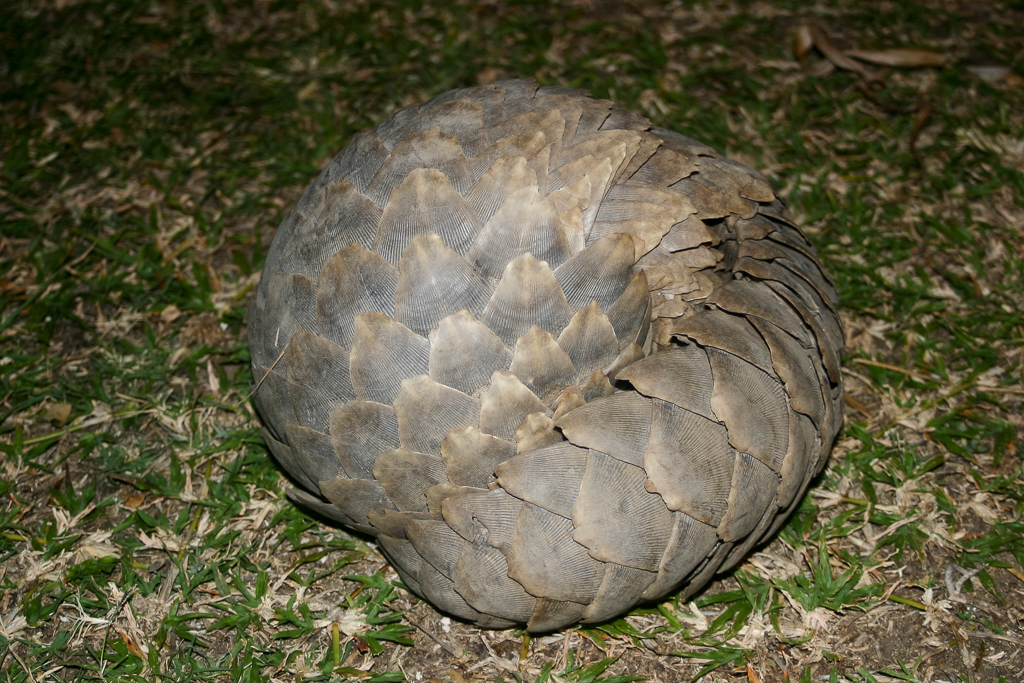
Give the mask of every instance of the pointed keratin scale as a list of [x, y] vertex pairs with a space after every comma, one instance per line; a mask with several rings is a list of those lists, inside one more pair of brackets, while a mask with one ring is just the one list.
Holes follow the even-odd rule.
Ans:
[[405, 106], [398, 110], [393, 115], [376, 126], [373, 131], [378, 136], [384, 147], [388, 150], [394, 150], [397, 145], [404, 140], [396, 135], [397, 132], [407, 130], [410, 123], [417, 118], [422, 106], [418, 103]]
[[607, 310], [620, 296], [633, 278], [634, 242], [630, 234], [614, 233], [598, 240], [557, 268], [554, 273], [561, 286], [569, 304], [574, 310], [578, 310], [595, 301], [602, 310]]
[[314, 481], [319, 482], [347, 476], [335, 453], [329, 435], [295, 424], [291, 424], [286, 427], [285, 434], [291, 447], [303, 454], [305, 459], [303, 465], [306, 472]]
[[611, 383], [608, 377], [603, 370], [595, 370], [583, 385], [582, 389], [583, 391], [584, 400], [589, 403], [596, 401], [598, 399], [608, 397], [615, 393], [615, 388]]
[[570, 441], [578, 446], [595, 449], [631, 464], [643, 466], [644, 455], [650, 435], [652, 412], [652, 401], [634, 392], [619, 392], [604, 399], [589, 403], [566, 414], [555, 422]]
[[472, 395], [488, 385], [492, 371], [507, 369], [512, 362], [513, 354], [492, 331], [478, 321], [466, 310], [441, 319], [436, 330], [432, 331], [429, 336], [431, 344], [429, 374], [433, 380]]
[[632, 178], [633, 182], [645, 187], [667, 187], [692, 174], [697, 170], [696, 157], [688, 154], [682, 154], [669, 148], [663, 148], [659, 150], [635, 172]]
[[316, 315], [318, 331], [320, 335], [346, 348], [351, 347], [354, 334], [355, 316], [367, 312], [378, 312], [390, 317], [394, 316], [394, 297], [399, 275], [397, 269], [374, 253], [357, 244], [351, 244], [331, 257], [324, 266], [317, 286], [316, 303]]
[[585, 405], [586, 401], [581, 386], [573, 385], [562, 391], [555, 403], [555, 410], [553, 418], [556, 422], [560, 421], [563, 416], [572, 411]]
[[[637, 259], [655, 247], [679, 220], [680, 215], [669, 207], [638, 202], [617, 202], [617, 210], [599, 213], [590, 236], [595, 239], [612, 234], [623, 233], [632, 235], [635, 239], [635, 249], [634, 254]], [[614, 220], [616, 216], [621, 218]]]
[[367, 187], [366, 194], [377, 204], [386, 208], [391, 206], [395, 196], [391, 189], [404, 184], [403, 180], [426, 168], [433, 169], [445, 179], [445, 184], [452, 188], [460, 195], [465, 193], [471, 181], [469, 167], [455, 138], [440, 132], [436, 126], [414, 134], [397, 144]]
[[[552, 169], [549, 175], [549, 190], [555, 192], [567, 188], [573, 188], [572, 193], [585, 186], [590, 187], [590, 197], [586, 201], [586, 207], [583, 211], [585, 234], [588, 236], [596, 218], [600, 205], [600, 201], [608, 187], [613, 170], [611, 160], [588, 155]], [[585, 178], [585, 185], [580, 182]]]
[[267, 294], [265, 308], [262, 316], [270, 327], [261, 334], [264, 341], [264, 351], [272, 362], [285, 347], [293, 335], [304, 330], [311, 331], [316, 328], [315, 308], [316, 304], [316, 290], [311, 280], [299, 274], [283, 274], [274, 279], [274, 285]]
[[452, 430], [441, 443], [441, 453], [449, 480], [455, 485], [485, 487], [494, 479], [493, 471], [498, 465], [516, 455], [515, 443], [485, 433], [474, 427], [467, 427], [460, 429]]
[[734, 355], [710, 348], [709, 353], [716, 384], [711, 399], [713, 409], [729, 431], [729, 442], [739, 451], [751, 455], [778, 472], [788, 447], [789, 421], [786, 395], [782, 383]]
[[753, 531], [769, 506], [775, 505], [775, 493], [779, 480], [777, 475], [759, 461], [741, 452], [737, 457], [731, 491], [728, 500], [728, 513], [718, 528], [718, 535], [725, 541], [737, 541], [744, 538]]
[[559, 336], [558, 343], [572, 361], [576, 372], [576, 381], [580, 381], [590, 376], [594, 371], [603, 369], [611, 364], [618, 354], [618, 341], [611, 323], [596, 302], [592, 302], [577, 313]]
[[554, 421], [544, 412], [532, 413], [526, 416], [515, 433], [515, 439], [517, 447], [517, 454], [520, 455], [560, 443], [564, 440], [562, 435], [555, 427]]
[[770, 322], [754, 320], [754, 325], [768, 344], [771, 352], [775, 372], [784, 383], [789, 399], [790, 409], [808, 416], [816, 425], [820, 425], [825, 415], [825, 404], [821, 384], [815, 371], [813, 357], [795, 339]]
[[729, 446], [727, 430], [720, 424], [670, 403], [655, 399], [653, 403], [653, 419], [648, 447], [644, 455], [643, 465], [648, 477], [647, 490], [659, 493], [670, 509], [683, 512], [693, 518], [716, 527], [726, 513], [728, 493], [735, 463], [735, 451]]
[[[587, 465], [571, 515], [575, 527], [573, 539], [588, 548], [591, 556], [600, 560], [654, 572], [659, 565], [671, 533], [672, 514], [658, 495], [649, 492], [643, 487], [646, 477], [642, 469], [592, 450], [587, 455]], [[615, 484], [616, 498], [609, 501], [606, 490], [610, 482]]]
[[400, 273], [395, 293], [395, 320], [405, 325], [418, 334], [425, 336], [445, 317], [464, 309], [478, 315], [491, 296], [491, 287], [464, 259], [447, 247], [439, 236], [430, 233], [414, 237], [403, 253], [399, 266]]
[[443, 463], [440, 457], [403, 449], [399, 449], [380, 453], [374, 464], [373, 477], [380, 482], [388, 496], [401, 511], [428, 512], [425, 492], [428, 487], [446, 481]]
[[619, 298], [607, 309], [606, 314], [620, 344], [620, 349], [632, 343], [634, 343], [646, 349], [648, 333], [651, 319], [651, 307], [647, 276], [645, 272], [641, 270], [633, 279]]
[[[380, 208], [367, 197], [359, 193], [352, 184], [346, 181], [340, 181], [324, 188], [322, 201], [308, 223], [317, 233], [313, 235], [297, 235], [296, 242], [300, 245], [316, 245], [317, 251], [307, 256], [309, 261], [322, 263], [330, 256], [349, 243], [356, 242], [368, 248], [372, 245], [373, 239], [382, 214]], [[296, 256], [305, 255], [300, 251]], [[310, 273], [312, 278], [318, 273]]]
[[465, 198], [470, 207], [483, 223], [487, 223], [512, 193], [525, 188], [537, 186], [537, 173], [528, 164], [524, 156], [498, 158], [467, 193]]
[[374, 251], [391, 263], [397, 266], [402, 253], [416, 235], [430, 233], [438, 234], [449, 248], [463, 255], [482, 227], [477, 217], [441, 171], [428, 168], [413, 170], [392, 194], [390, 200], [385, 206], [374, 244]]
[[456, 561], [465, 547], [467, 542], [454, 531], [445, 522], [430, 520], [410, 520], [405, 525], [404, 534], [413, 544], [419, 554], [442, 574], [450, 579], [454, 576]]
[[505, 556], [499, 551], [484, 544], [472, 544], [462, 552], [457, 562], [454, 581], [456, 590], [472, 608], [485, 613], [499, 613], [516, 622], [527, 622], [536, 604], [536, 598], [528, 594], [521, 585], [508, 576], [508, 566]]
[[765, 372], [773, 373], [771, 356], [767, 346], [759, 335], [742, 316], [736, 316], [712, 309], [706, 309], [681, 321], [674, 328], [675, 334], [691, 339], [702, 346], [722, 349], [745, 360]]
[[483, 125], [484, 110], [480, 104], [472, 100], [462, 99], [436, 103], [432, 106], [422, 105], [418, 112], [423, 113], [429, 110], [430, 116], [418, 116], [413, 118], [401, 129], [393, 133], [394, 137], [399, 140], [420, 132], [437, 127], [439, 135], [448, 135], [453, 137], [457, 140], [464, 136], [471, 135]]
[[526, 504], [521, 511], [507, 556], [509, 564], [509, 576], [523, 585], [530, 594], [550, 599], [588, 604], [594, 599], [603, 577], [603, 564], [589, 556], [586, 548], [572, 540], [573, 522], [534, 505]]
[[350, 374], [355, 396], [359, 400], [390, 404], [397, 395], [404, 379], [429, 372], [429, 341], [382, 314], [376, 313], [365, 313], [356, 316], [352, 349], [350, 355]]
[[450, 496], [442, 502], [442, 512], [444, 521], [461, 536], [472, 543], [483, 542], [507, 554], [515, 524], [523, 505], [522, 501], [510, 495], [502, 488], [480, 492], [467, 492], [463, 494]]
[[444, 502], [450, 498], [464, 495], [470, 493], [478, 493], [488, 491], [484, 488], [459, 486], [446, 481], [427, 486], [423, 492], [426, 499], [428, 513], [432, 519], [439, 520], [443, 519], [443, 510]]
[[480, 416], [480, 427], [483, 432], [507, 440], [512, 440], [523, 421], [528, 415], [536, 413], [548, 414], [550, 412], [537, 396], [512, 373], [497, 370], [491, 377], [490, 385], [482, 397]]
[[773, 324], [795, 336], [805, 348], [810, 348], [813, 343], [810, 339], [810, 335], [805, 331], [798, 315], [786, 302], [769, 288], [750, 280], [735, 280], [716, 290], [709, 298], [709, 302], [726, 311], [764, 320]]
[[509, 370], [539, 396], [543, 396], [553, 387], [571, 382], [575, 374], [575, 369], [569, 356], [565, 353], [551, 334], [534, 324], [528, 332], [518, 339], [515, 346], [515, 353]]
[[562, 517], [571, 517], [572, 507], [578, 495], [587, 460], [587, 451], [564, 442], [512, 458], [496, 468], [499, 485], [513, 496], [542, 507]]
[[352, 401], [330, 413], [330, 433], [333, 447], [336, 455], [350, 478], [370, 479], [377, 455], [384, 451], [400, 448], [397, 419], [391, 406], [378, 403], [362, 401]]
[[688, 345], [667, 350], [656, 360], [650, 357], [637, 362], [618, 373], [618, 378], [630, 382], [642, 394], [667, 401], [713, 421], [719, 419], [712, 408], [711, 399], [714, 388], [714, 379], [706, 352], [698, 346]]
[[333, 342], [304, 331], [294, 336], [288, 346], [288, 384], [294, 410], [300, 424], [327, 433], [330, 411], [355, 398], [349, 375], [349, 355], [347, 351]]
[[[478, 170], [501, 156], [525, 156], [529, 159], [542, 155], [545, 148], [552, 151], [550, 159], [557, 159], [566, 123], [558, 109], [547, 109], [543, 111], [531, 111], [513, 114], [487, 131], [484, 136], [491, 145], [481, 150], [473, 159], [473, 166]], [[533, 136], [537, 136], [544, 143], [540, 148], [536, 148]], [[478, 162], [477, 157], [482, 157]]]
[[623, 369], [644, 358], [646, 354], [643, 348], [635, 343], [630, 343], [622, 347], [618, 355], [611, 365], [604, 369], [602, 373], [610, 380], [617, 380], [618, 372]]
[[402, 381], [401, 389], [394, 401], [394, 408], [398, 423], [400, 440], [405, 449], [440, 455], [440, 443], [454, 429], [475, 426], [479, 423], [480, 401], [452, 388], [436, 383], [424, 374]]
[[393, 565], [402, 568], [397, 570], [400, 578], [414, 592], [421, 593], [419, 582], [423, 561], [412, 545], [408, 540], [391, 537], [385, 534], [377, 536], [377, 542], [381, 550]]
[[534, 325], [554, 335], [560, 333], [572, 317], [572, 311], [549, 265], [528, 253], [517, 257], [506, 266], [500, 281], [480, 319], [507, 344], [511, 345]]
[[594, 599], [584, 612], [581, 619], [586, 623], [595, 623], [607, 620], [627, 609], [626, 605], [633, 605], [640, 599], [645, 589], [653, 583], [657, 577], [657, 573], [614, 564], [603, 564], [604, 575]]
[[497, 161], [505, 159], [524, 159], [535, 156], [547, 144], [544, 134], [539, 131], [533, 131], [522, 134], [503, 138], [492, 145], [478, 152], [470, 161], [470, 169], [473, 178], [480, 178], [488, 168]]
[[510, 194], [486, 224], [467, 253], [467, 259], [486, 277], [497, 277], [502, 274], [506, 264], [518, 256], [527, 253], [554, 266], [561, 264], [570, 256], [568, 240], [561, 229], [561, 223], [555, 205], [549, 200], [541, 195], [538, 188], [527, 186]]
[[589, 208], [593, 192], [589, 176], [582, 176], [574, 182], [561, 188], [547, 195], [554, 204], [557, 211], [561, 214], [573, 209], [579, 210], [582, 221], [582, 210]]
[[309, 466], [308, 459], [304, 454], [293, 451], [290, 446], [280, 441], [271, 434], [264, 426], [261, 430], [261, 435], [274, 458], [285, 470], [289, 476], [308, 490], [319, 491], [317, 481], [313, 475], [307, 474], [307, 470], [312, 472], [313, 468]]
[[332, 480], [320, 482], [319, 487], [324, 496], [337, 506], [340, 510], [359, 524], [361, 530], [371, 533], [376, 532], [369, 524], [367, 516], [370, 513], [382, 513], [384, 509], [396, 509], [395, 505], [387, 495], [379, 482], [374, 481], [337, 478]]
[[328, 181], [321, 187], [314, 188], [320, 196], [310, 200], [308, 193], [293, 213], [288, 216], [284, 239], [275, 243], [274, 266], [267, 274], [280, 272], [301, 274], [315, 281], [327, 259], [349, 243], [356, 242], [369, 246], [381, 216], [381, 209], [368, 198], [360, 193], [347, 181]]
[[647, 601], [660, 598], [677, 588], [682, 580], [699, 566], [703, 562], [719, 543], [715, 527], [698, 521], [684, 513], [675, 513], [673, 529], [659, 567], [655, 582], [646, 588], [641, 597]]
[[350, 182], [360, 193], [364, 193], [368, 185], [388, 155], [388, 151], [374, 131], [365, 131], [354, 136], [348, 147], [331, 162], [325, 172], [339, 172], [344, 179]]
[[[436, 605], [442, 610], [462, 619], [473, 621], [478, 621], [485, 616], [470, 606], [455, 589], [455, 585], [453, 581], [444, 576], [428, 563], [422, 562], [418, 582], [420, 591], [424, 598]], [[509, 622], [502, 620], [496, 620], [501, 625], [505, 625]]]

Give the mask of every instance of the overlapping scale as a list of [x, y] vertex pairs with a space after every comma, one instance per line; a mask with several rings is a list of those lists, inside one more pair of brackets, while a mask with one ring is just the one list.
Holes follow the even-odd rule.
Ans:
[[287, 381], [293, 409], [300, 425], [327, 433], [330, 412], [355, 398], [349, 374], [349, 354], [343, 347], [307, 331], [295, 335], [287, 347]]
[[473, 314], [480, 314], [491, 295], [491, 287], [469, 263], [445, 245], [439, 235], [429, 234], [415, 236], [403, 253], [399, 265], [399, 276], [395, 292], [395, 319], [423, 337], [437, 327], [442, 319], [461, 310], [467, 310]]
[[328, 259], [321, 272], [316, 295], [316, 321], [319, 335], [347, 348], [351, 346], [354, 335], [355, 316], [361, 313], [375, 312], [394, 317], [395, 293], [399, 277], [398, 270], [377, 255], [359, 244], [352, 244], [339, 251]]
[[558, 282], [555, 278], [550, 265], [526, 253], [514, 259], [507, 265], [497, 286], [481, 317], [481, 321], [493, 331], [507, 344], [511, 345], [522, 335], [536, 326], [554, 335], [560, 333], [572, 317], [572, 311]]
[[416, 168], [405, 177], [400, 186], [395, 189], [385, 207], [378, 227], [373, 246], [374, 251], [394, 265], [398, 265], [401, 255], [416, 235], [432, 233], [439, 235], [447, 247], [460, 254], [464, 254], [482, 228], [482, 224], [456, 189], [452, 187], [447, 176], [436, 168]]
[[378, 454], [384, 451], [400, 448], [398, 424], [393, 408], [389, 405], [365, 401], [352, 401], [330, 413], [330, 433], [335, 453], [350, 478], [359, 479], [371, 479], [374, 463]]
[[[648, 491], [645, 486], [647, 476], [644, 470], [591, 449], [587, 457], [578, 497], [572, 508], [572, 519], [575, 526], [573, 537], [577, 542], [587, 547], [591, 555], [599, 560], [650, 571], [657, 569], [668, 543], [672, 526], [672, 514], [661, 497]], [[610, 504], [606, 493], [612, 486], [616, 492], [614, 503]]]
[[365, 313], [355, 316], [353, 344], [350, 354], [350, 377], [356, 399], [387, 404], [391, 404], [399, 393], [403, 379], [429, 373], [430, 341], [416, 334], [403, 325], [380, 313]]
[[475, 394], [489, 384], [492, 368], [507, 369], [512, 362], [513, 354], [491, 330], [477, 320], [468, 311], [464, 311], [445, 317], [429, 335], [430, 344], [429, 373], [431, 379], [468, 394]]

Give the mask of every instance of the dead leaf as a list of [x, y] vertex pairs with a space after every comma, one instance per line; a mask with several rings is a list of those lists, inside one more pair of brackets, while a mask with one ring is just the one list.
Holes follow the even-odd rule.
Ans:
[[66, 403], [58, 403], [48, 406], [44, 414], [44, 419], [58, 426], [65, 424], [71, 414], [72, 406]]
[[182, 311], [174, 304], [171, 304], [161, 311], [160, 316], [161, 320], [166, 323], [170, 323], [172, 322], [182, 315]]
[[856, 61], [848, 57], [831, 43], [825, 32], [808, 23], [807, 27], [814, 44], [825, 57], [837, 67], [846, 70], [855, 72], [870, 80], [877, 78], [874, 73]]
[[829, 76], [836, 70], [836, 66], [831, 62], [825, 59], [819, 59], [813, 61], [809, 67], [805, 68], [806, 75], [816, 78], [823, 78]]
[[213, 365], [212, 359], [207, 358], [207, 373], [210, 389], [213, 394], [218, 397], [220, 396], [220, 385], [219, 376]]
[[967, 70], [987, 82], [992, 82], [1006, 78], [1011, 75], [1011, 71], [1009, 67], [998, 65], [973, 65], [965, 67]]
[[913, 68], [934, 67], [946, 66], [947, 60], [945, 55], [935, 51], [913, 48], [893, 48], [891, 49], [869, 50], [846, 50], [845, 54], [850, 57], [873, 64], [883, 66]]
[[312, 80], [297, 91], [297, 97], [300, 102], [314, 99], [318, 96], [320, 87], [318, 80]]
[[136, 509], [140, 507], [145, 500], [146, 496], [143, 492], [136, 494], [130, 494], [125, 497], [124, 502], [124, 506], [130, 509]]
[[814, 40], [808, 24], [802, 24], [797, 28], [794, 40], [794, 44], [793, 48], [794, 54], [797, 59], [802, 61], [807, 54], [814, 46]]
[[485, 68], [477, 74], [476, 78], [478, 85], [488, 85], [499, 79], [501, 71], [491, 66]]
[[137, 657], [141, 658], [145, 658], [146, 653], [123, 631], [120, 629], [116, 629], [126, 647], [127, 650]]

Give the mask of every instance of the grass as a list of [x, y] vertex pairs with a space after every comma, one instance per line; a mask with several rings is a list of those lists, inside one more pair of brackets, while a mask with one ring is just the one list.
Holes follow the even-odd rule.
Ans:
[[[800, 3], [778, 0], [755, 4], [418, 3], [142, 2], [15, 2], [0, 29], [0, 676], [7, 682], [50, 680], [558, 681], [703, 680], [792, 681], [1014, 681], [1024, 667], [1024, 477], [1019, 439], [1024, 416], [1024, 4], [996, 2], [976, 11], [942, 3]], [[846, 331], [847, 423], [828, 468], [779, 537], [688, 604], [673, 598], [608, 624], [528, 640], [522, 632], [481, 632], [441, 617], [397, 587], [397, 577], [369, 545], [311, 518], [282, 498], [282, 476], [267, 457], [251, 407], [245, 310], [273, 231], [307, 184], [352, 135], [398, 109], [455, 87], [520, 75], [592, 89], [763, 170], [786, 197], [838, 282]], [[875, 69], [878, 81], [833, 69], [815, 52], [797, 64], [790, 39], [801, 19], [814, 20], [843, 48], [919, 47], [943, 51], [950, 63], [939, 69]], [[978, 78], [971, 65], [1002, 65], [1007, 72], [991, 82]]]

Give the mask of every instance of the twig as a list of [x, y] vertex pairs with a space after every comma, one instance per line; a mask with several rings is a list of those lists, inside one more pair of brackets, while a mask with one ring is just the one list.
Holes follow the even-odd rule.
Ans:
[[863, 365], [881, 368], [911, 376], [924, 381], [935, 381], [934, 378], [930, 378], [912, 370], [889, 364], [867, 359], [856, 358], [853, 362]]
[[258, 381], [256, 385], [250, 393], [245, 398], [246, 401], [253, 396], [260, 387], [266, 378], [283, 357], [287, 349], [287, 345], [275, 360]]
[[454, 648], [442, 640], [423, 625], [406, 613], [405, 617], [409, 622], [439, 645], [450, 654], [453, 658], [459, 658], [459, 655]]
[[915, 120], [909, 143], [909, 148], [911, 153], [921, 168], [925, 168], [924, 161], [917, 147], [917, 142], [926, 122], [930, 116], [933, 110], [932, 105], [924, 104], [919, 107]]
[[1024, 582], [1024, 573], [1012, 568], [1007, 567], [1006, 570], [1021, 581]]

